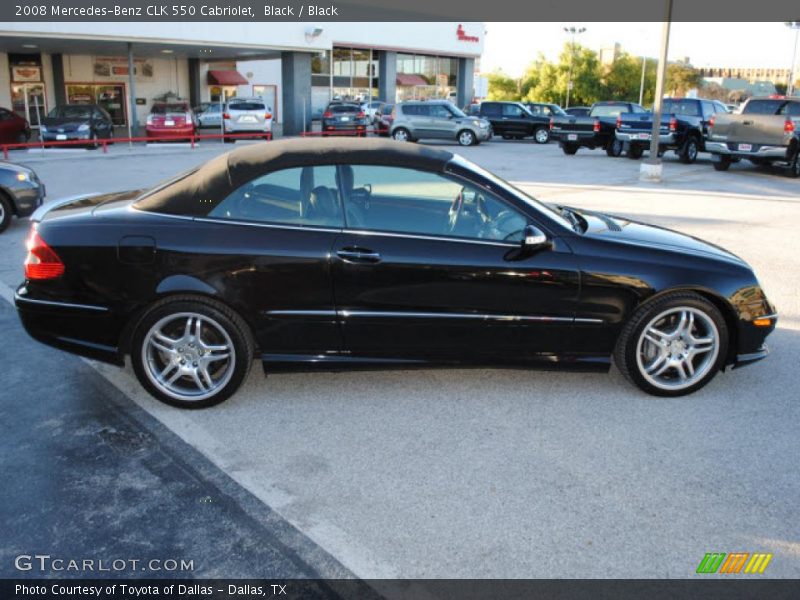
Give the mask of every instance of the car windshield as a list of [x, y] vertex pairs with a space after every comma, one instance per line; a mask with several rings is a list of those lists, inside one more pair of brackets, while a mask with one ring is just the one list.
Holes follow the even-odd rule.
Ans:
[[465, 113], [456, 106], [449, 103], [448, 107], [451, 113], [452, 112], [456, 117], [460, 117], [462, 118], [467, 116]]
[[560, 116], [564, 116], [568, 114], [559, 106], [555, 105], [554, 105], [549, 105], [551, 110], [554, 114]]
[[384, 105], [382, 112], [385, 115], [390, 115], [394, 109], [394, 105], [392, 104], [386, 104], [388, 105]]
[[188, 105], [184, 104], [179, 104], [171, 103], [169, 104], [154, 104], [151, 110], [151, 113], [157, 115], [180, 114], [186, 114], [189, 110]]
[[265, 110], [265, 106], [263, 103], [255, 102], [247, 101], [249, 102], [241, 101], [239, 102], [229, 103], [228, 110], [248, 111], [253, 110]]
[[690, 116], [700, 116], [699, 109], [699, 102], [688, 100], [664, 100], [662, 106], [662, 114], [670, 114]]
[[328, 110], [336, 114], [345, 113], [358, 112], [362, 109], [358, 105], [352, 104], [339, 104], [337, 105], [330, 106]]
[[589, 115], [593, 117], [617, 117], [624, 111], [625, 113], [625, 106], [620, 104], [606, 104], [602, 105], [597, 105], [592, 108]]
[[59, 106], [51, 110], [48, 116], [52, 118], [91, 119], [91, 106]]
[[476, 172], [494, 185], [509, 192], [519, 198], [532, 207], [547, 214], [547, 216], [567, 228], [575, 230], [574, 224], [562, 214], [560, 210], [537, 200], [522, 190], [508, 182], [457, 154], [452, 160], [452, 162]]

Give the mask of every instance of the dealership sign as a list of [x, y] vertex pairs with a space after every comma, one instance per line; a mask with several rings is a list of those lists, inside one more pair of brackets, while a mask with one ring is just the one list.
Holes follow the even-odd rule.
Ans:
[[479, 36], [474, 36], [468, 35], [464, 29], [462, 24], [458, 24], [456, 32], [457, 39], [460, 41], [475, 43], [479, 43]]

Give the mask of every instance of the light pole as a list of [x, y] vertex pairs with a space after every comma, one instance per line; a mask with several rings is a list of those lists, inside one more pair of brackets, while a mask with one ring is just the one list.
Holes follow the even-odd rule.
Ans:
[[645, 81], [647, 58], [643, 56], [642, 59], [642, 67], [640, 87], [639, 100], [639, 105], [643, 105], [643, 97]]
[[795, 29], [795, 34], [794, 49], [793, 49], [791, 66], [787, 88], [787, 95], [792, 96], [794, 92], [794, 85], [795, 79], [794, 75], [795, 71], [796, 59], [798, 43], [798, 37], [800, 37], [800, 21], [794, 21], [790, 22], [785, 22], [785, 25], [791, 29]]
[[563, 28], [564, 32], [571, 35], [570, 58], [568, 74], [568, 82], [566, 96], [565, 108], [569, 108], [570, 94], [573, 85], [572, 78], [572, 73], [574, 58], [575, 38], [577, 34], [580, 34], [586, 31], [585, 27], [577, 28], [573, 26]]

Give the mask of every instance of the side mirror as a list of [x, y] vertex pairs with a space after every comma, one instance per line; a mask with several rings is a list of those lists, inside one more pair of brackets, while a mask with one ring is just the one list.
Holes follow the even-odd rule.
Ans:
[[533, 225], [527, 225], [524, 230], [524, 236], [522, 244], [523, 248], [528, 249], [539, 249], [549, 244], [549, 240], [545, 234]]

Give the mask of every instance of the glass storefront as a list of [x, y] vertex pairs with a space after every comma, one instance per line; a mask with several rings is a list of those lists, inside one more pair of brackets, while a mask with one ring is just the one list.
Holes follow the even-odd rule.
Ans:
[[458, 58], [416, 54], [397, 54], [397, 71], [398, 75], [397, 90], [397, 100], [454, 99], [457, 91]]
[[127, 100], [125, 84], [67, 83], [66, 88], [67, 100], [68, 104], [97, 104], [102, 107], [111, 115], [114, 125], [121, 126], [126, 125], [126, 104]]

